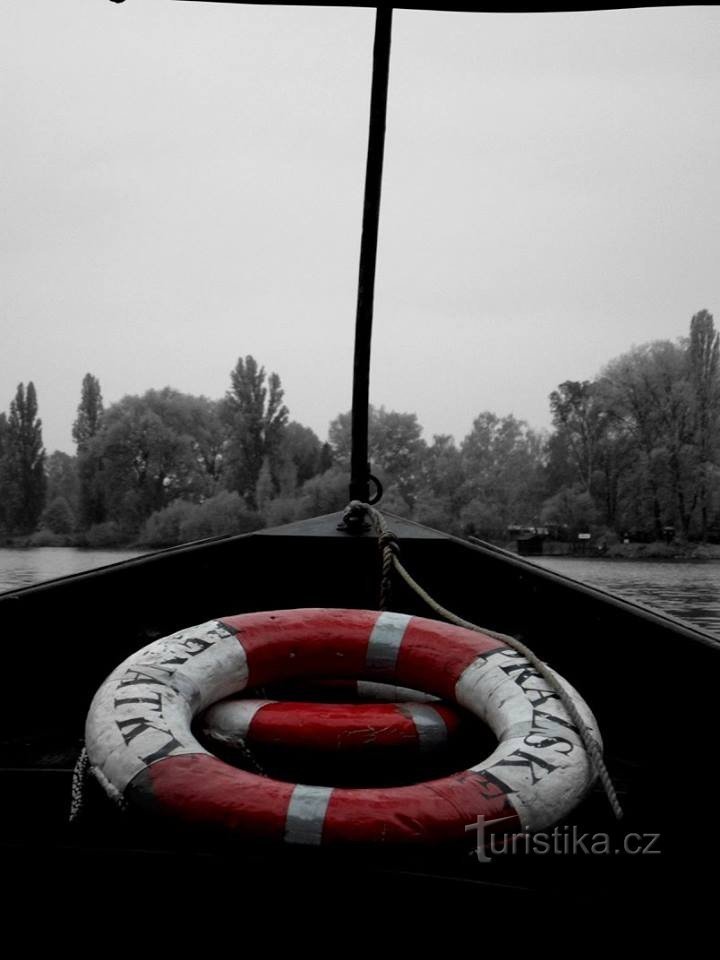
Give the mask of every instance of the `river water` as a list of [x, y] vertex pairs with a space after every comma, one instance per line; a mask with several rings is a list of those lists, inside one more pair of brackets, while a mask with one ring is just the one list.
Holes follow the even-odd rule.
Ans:
[[59, 547], [43, 547], [39, 548], [17, 549], [0, 548], [0, 593], [47, 580], [65, 576], [114, 563], [140, 555], [139, 552], [111, 550], [87, 550]]
[[[670, 614], [720, 636], [720, 561], [651, 562], [599, 559], [540, 557], [533, 561], [549, 569]], [[26, 549], [0, 549], [0, 593], [46, 580], [71, 574], [138, 556], [139, 552], [107, 550], [85, 550], [49, 547]]]
[[540, 557], [532, 560], [546, 568], [656, 609], [688, 622], [720, 637], [720, 561], [646, 561], [599, 559]]

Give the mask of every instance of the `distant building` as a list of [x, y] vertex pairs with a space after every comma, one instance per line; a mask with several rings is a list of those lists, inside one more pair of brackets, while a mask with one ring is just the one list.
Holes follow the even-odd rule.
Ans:
[[507, 527], [508, 536], [516, 541], [518, 554], [525, 556], [538, 556], [543, 554], [543, 542], [547, 537], [549, 532], [547, 527], [535, 526], [528, 526], [512, 524]]

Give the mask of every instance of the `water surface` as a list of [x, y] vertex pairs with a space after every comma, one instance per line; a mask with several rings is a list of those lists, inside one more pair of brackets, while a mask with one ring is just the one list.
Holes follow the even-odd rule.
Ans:
[[546, 568], [667, 613], [720, 636], [720, 561], [650, 561], [541, 557], [532, 559]]
[[[720, 636], [720, 561], [641, 561], [575, 558], [541, 557], [533, 560], [546, 568], [670, 614]], [[141, 555], [141, 551], [83, 550], [72, 548], [47, 547], [43, 548], [15, 549], [0, 548], [0, 593], [47, 580], [110, 564]]]
[[38, 548], [0, 548], [0, 593], [16, 589], [47, 580], [65, 576], [114, 563], [140, 555], [140, 551], [98, 550], [86, 550], [62, 547], [42, 547]]

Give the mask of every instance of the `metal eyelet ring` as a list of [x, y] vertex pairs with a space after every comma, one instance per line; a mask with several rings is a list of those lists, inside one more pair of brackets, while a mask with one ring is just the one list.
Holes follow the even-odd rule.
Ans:
[[368, 479], [373, 482], [376, 488], [376, 491], [373, 497], [369, 498], [368, 504], [372, 506], [378, 503], [381, 499], [383, 495], [383, 488], [382, 484], [378, 478], [371, 474], [370, 473]]

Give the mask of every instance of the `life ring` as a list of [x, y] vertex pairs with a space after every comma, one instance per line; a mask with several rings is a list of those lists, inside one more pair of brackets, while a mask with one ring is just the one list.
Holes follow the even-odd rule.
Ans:
[[459, 713], [448, 705], [413, 702], [351, 703], [325, 703], [232, 698], [212, 704], [200, 720], [202, 732], [207, 740], [224, 748], [278, 747], [320, 753], [343, 753], [403, 751], [431, 752], [446, 745], [449, 737], [456, 733], [461, 723]]
[[[594, 781], [594, 773], [579, 734], [555, 693], [523, 656], [497, 639], [439, 622], [397, 613], [358, 610], [306, 609], [241, 614], [201, 624], [156, 641], [128, 658], [112, 673], [95, 695], [86, 723], [86, 747], [91, 769], [109, 795], [183, 822], [224, 828], [239, 836], [274, 839], [298, 844], [443, 842], [462, 839], [466, 828], [483, 815], [485, 822], [503, 820], [509, 829], [541, 830], [559, 821], [572, 810]], [[458, 703], [487, 723], [499, 740], [490, 757], [466, 770], [441, 779], [393, 788], [333, 788], [280, 782], [227, 765], [206, 751], [191, 734], [191, 718], [212, 703], [247, 688], [301, 676], [342, 676], [400, 683]], [[596, 741], [601, 742], [593, 715], [575, 691], [559, 678]]]

